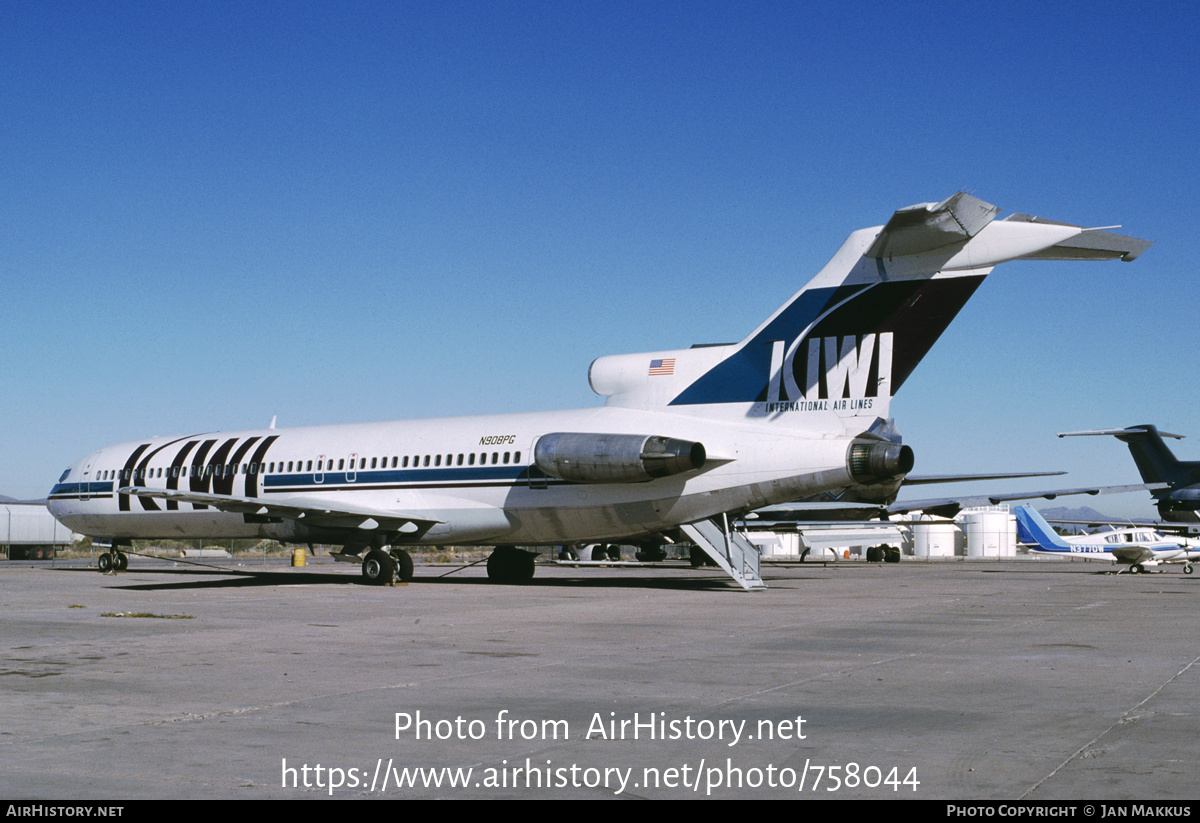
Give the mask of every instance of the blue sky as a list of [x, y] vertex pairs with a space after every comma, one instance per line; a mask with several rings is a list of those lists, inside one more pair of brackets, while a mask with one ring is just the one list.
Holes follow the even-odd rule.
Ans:
[[[1086, 225], [1124, 224], [1124, 232], [1158, 241], [1135, 264], [1010, 263], [995, 270], [891, 406], [921, 473], [1068, 469], [1067, 485], [1138, 481], [1124, 445], [1105, 439], [1055, 439], [1059, 430], [1151, 423], [1192, 437], [1175, 446], [1182, 456], [1200, 458], [1191, 333], [1198, 303], [1190, 249], [1200, 223], [1197, 22], [1189, 4], [753, 3], [432, 3], [12, 2], [0, 4], [0, 340], [0, 495], [42, 497], [67, 464], [98, 446], [154, 434], [291, 425], [599, 405], [585, 376], [596, 355], [739, 340], [818, 270], [852, 229], [883, 223], [896, 208], [966, 190], [1003, 208]], [[1147, 494], [1085, 501], [1120, 514], [1151, 515]]]

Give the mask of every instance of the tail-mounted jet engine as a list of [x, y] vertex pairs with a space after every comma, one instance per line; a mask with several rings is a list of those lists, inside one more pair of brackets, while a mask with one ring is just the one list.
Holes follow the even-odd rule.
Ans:
[[533, 448], [536, 466], [547, 475], [567, 481], [585, 483], [615, 483], [644, 482], [702, 468], [706, 460], [706, 450], [700, 443], [658, 436], [590, 433], [550, 433], [540, 437]]
[[868, 483], [907, 474], [914, 467], [914, 454], [911, 448], [889, 440], [857, 440], [851, 443], [848, 454], [848, 468], [853, 479], [860, 483]]

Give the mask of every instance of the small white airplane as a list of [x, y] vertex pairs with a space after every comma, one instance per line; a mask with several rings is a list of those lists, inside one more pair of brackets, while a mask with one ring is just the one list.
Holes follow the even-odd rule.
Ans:
[[1018, 214], [996, 221], [998, 208], [961, 192], [944, 201], [902, 208], [883, 226], [855, 231], [820, 273], [738, 344], [600, 357], [590, 366], [590, 385], [607, 400], [605, 407], [580, 410], [154, 437], [103, 448], [70, 465], [49, 494], [49, 508], [69, 529], [113, 542], [100, 568], [125, 568], [124, 549], [133, 538], [259, 538], [343, 546], [335, 558], [360, 560], [366, 580], [384, 583], [413, 576], [407, 545], [478, 544], [496, 546], [488, 561], [489, 578], [502, 582], [525, 582], [533, 576], [535, 547], [575, 543], [673, 539], [681, 534], [698, 545], [744, 588], [762, 588], [757, 550], [728, 525], [730, 515], [863, 483], [898, 484], [913, 466], [913, 451], [893, 438], [886, 420], [890, 399], [993, 267], [1014, 259], [1082, 260], [1135, 259], [1150, 242]]
[[1165, 564], [1181, 564], [1185, 575], [1193, 572], [1192, 560], [1200, 559], [1200, 551], [1192, 541], [1169, 538], [1159, 532], [1145, 528], [1128, 528], [1074, 537], [1061, 538], [1032, 506], [1022, 505], [1014, 509], [1019, 528], [1020, 540], [1032, 544], [1031, 553], [1065, 556], [1107, 556], [1112, 562], [1129, 565], [1131, 573], [1143, 573], [1149, 567]]

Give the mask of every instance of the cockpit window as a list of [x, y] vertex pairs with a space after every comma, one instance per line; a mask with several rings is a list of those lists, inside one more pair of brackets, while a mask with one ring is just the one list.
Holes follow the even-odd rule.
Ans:
[[61, 484], [69, 475], [71, 470], [69, 468], [63, 472], [58, 481]]

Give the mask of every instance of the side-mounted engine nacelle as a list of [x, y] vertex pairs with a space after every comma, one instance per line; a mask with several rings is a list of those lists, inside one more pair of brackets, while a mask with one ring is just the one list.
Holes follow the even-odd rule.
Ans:
[[897, 477], [908, 473], [914, 467], [914, 454], [911, 448], [889, 440], [856, 440], [851, 443], [848, 453], [847, 462], [850, 475], [856, 482], [867, 483]]
[[540, 437], [534, 447], [535, 465], [547, 475], [567, 481], [585, 483], [615, 483], [644, 482], [702, 468], [706, 460], [706, 450], [700, 443], [658, 436], [592, 433], [550, 433]]
[[1158, 499], [1158, 505], [1160, 512], [1181, 513], [1194, 511], [1200, 508], [1200, 488], [1190, 487], [1172, 490]]

